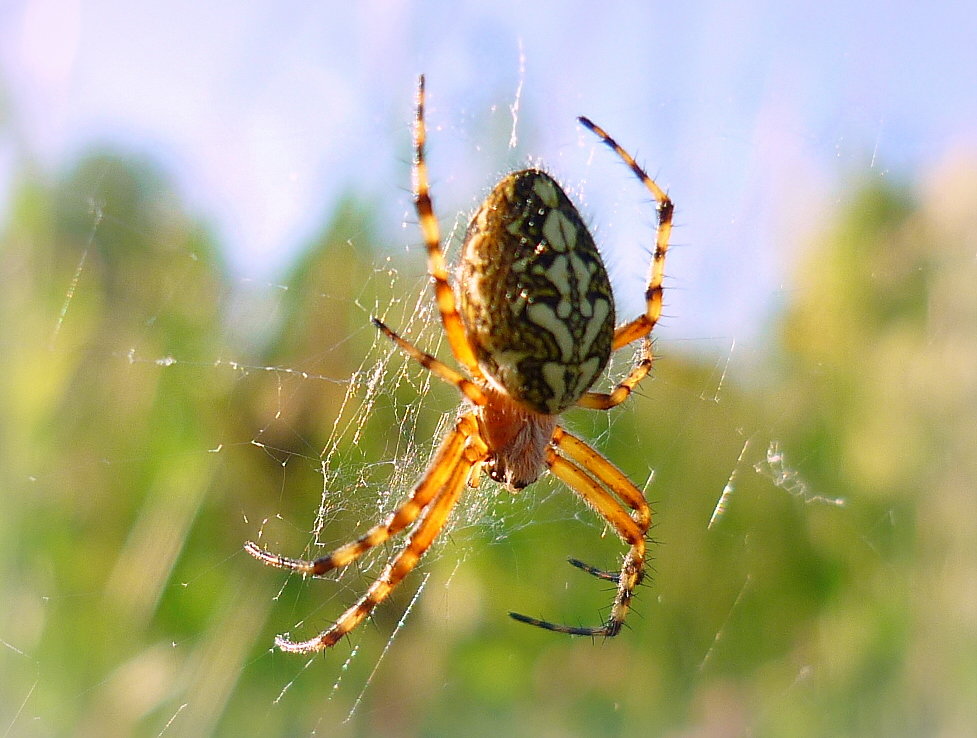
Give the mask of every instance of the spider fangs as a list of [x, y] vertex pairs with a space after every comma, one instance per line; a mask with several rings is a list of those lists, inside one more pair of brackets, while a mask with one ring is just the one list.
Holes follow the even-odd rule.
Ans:
[[[425, 157], [424, 78], [420, 78], [414, 132], [414, 194], [438, 310], [451, 351], [466, 376], [405, 340], [377, 319], [372, 322], [405, 353], [460, 391], [466, 400], [456, 422], [408, 499], [359, 538], [314, 561], [286, 558], [248, 542], [244, 548], [265, 564], [317, 577], [354, 562], [360, 555], [410, 527], [406, 542], [360, 599], [319, 635], [302, 642], [278, 635], [275, 642], [283, 651], [308, 653], [332, 646], [368, 616], [415, 566], [443, 528], [466, 485], [476, 488], [481, 468], [513, 491], [526, 487], [548, 469], [593, 508], [629, 547], [618, 571], [604, 571], [570, 558], [570, 563], [593, 576], [616, 583], [616, 595], [605, 623], [592, 627], [566, 626], [511, 612], [518, 621], [570, 635], [615, 636], [623, 626], [635, 589], [644, 577], [646, 540], [652, 514], [642, 492], [610, 461], [560, 425], [560, 413], [574, 406], [606, 411], [624, 402], [652, 367], [650, 333], [661, 315], [664, 266], [672, 220], [672, 203], [666, 194], [607, 133], [584, 117], [577, 119], [623, 160], [657, 201], [658, 225], [642, 315], [616, 328], [613, 296], [607, 274], [593, 239], [572, 203], [552, 177], [537, 168], [510, 173], [498, 183], [475, 214], [466, 234], [454, 289], [449, 281], [430, 195]], [[641, 339], [640, 360], [609, 394], [590, 391], [613, 352]]]

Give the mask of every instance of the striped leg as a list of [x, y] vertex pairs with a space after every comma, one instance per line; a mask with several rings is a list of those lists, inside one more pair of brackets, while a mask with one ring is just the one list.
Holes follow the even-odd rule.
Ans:
[[658, 223], [655, 249], [649, 274], [649, 279], [645, 294], [646, 302], [646, 312], [634, 320], [616, 328], [611, 350], [616, 350], [650, 333], [660, 317], [662, 310], [662, 296], [665, 259], [669, 244], [669, 239], [672, 226], [673, 203], [666, 193], [654, 182], [625, 150], [601, 128], [585, 117], [579, 117], [578, 121], [594, 133], [623, 160], [651, 193], [656, 200], [658, 215]]
[[425, 102], [424, 76], [419, 78], [414, 136], [415, 159], [414, 164], [414, 182], [415, 206], [427, 251], [428, 271], [433, 281], [436, 300], [448, 342], [457, 361], [468, 370], [473, 378], [482, 376], [472, 349], [469, 343], [457, 308], [454, 294], [448, 280], [444, 257], [440, 242], [440, 232], [430, 195], [427, 167], [425, 156], [426, 130], [424, 118]]
[[372, 528], [356, 540], [341, 547], [326, 556], [311, 560], [291, 558], [272, 553], [259, 547], [255, 542], [247, 541], [244, 547], [248, 553], [269, 566], [290, 570], [314, 577], [321, 577], [333, 570], [344, 567], [354, 561], [371, 548], [381, 544], [411, 524], [445, 485], [452, 470], [462, 455], [468, 438], [477, 433], [477, 425], [471, 414], [460, 417], [452, 433], [445, 438], [429, 468], [429, 472], [416, 487], [412, 495], [383, 522]]
[[363, 621], [375, 607], [385, 600], [390, 593], [415, 566], [443, 528], [462, 491], [471, 468], [477, 461], [466, 458], [452, 469], [447, 482], [427, 509], [408, 539], [407, 545], [392, 559], [362, 597], [342, 614], [335, 624], [314, 638], [303, 642], [293, 642], [282, 636], [276, 637], [276, 645], [283, 651], [295, 653], [308, 653], [320, 651], [333, 645]]
[[[645, 561], [645, 536], [650, 525], [650, 509], [642, 494], [618, 468], [584, 442], [558, 427], [554, 433], [552, 445], [548, 451], [547, 462], [552, 472], [578, 494], [603, 518], [612, 526], [624, 542], [630, 545], [619, 572], [608, 572], [571, 559], [573, 565], [599, 578], [616, 582], [618, 587], [609, 617], [603, 625], [592, 627], [582, 627], [562, 625], [515, 613], [509, 613], [516, 620], [552, 631], [574, 635], [613, 637], [619, 633], [625, 621], [634, 592], [644, 577]], [[618, 499], [608, 493], [608, 488], [633, 511], [629, 514]], [[557, 455], [554, 447], [567, 456]]]
[[419, 363], [426, 369], [444, 381], [455, 386], [463, 395], [476, 405], [485, 405], [487, 401], [484, 391], [474, 383], [430, 354], [422, 351], [396, 333], [377, 318], [372, 318], [373, 324], [409, 356]]
[[631, 395], [635, 388], [650, 371], [653, 361], [650, 339], [646, 337], [643, 344], [642, 357], [625, 378], [609, 393], [586, 392], [577, 403], [578, 406], [598, 410], [608, 410], [624, 402]]
[[448, 516], [473, 468], [485, 458], [486, 448], [479, 436], [474, 416], [470, 413], [459, 418], [455, 428], [442, 444], [426, 475], [417, 486], [412, 496], [384, 521], [356, 540], [337, 549], [327, 556], [311, 561], [288, 558], [262, 549], [249, 540], [244, 547], [253, 556], [269, 566], [287, 569], [318, 577], [354, 561], [367, 551], [405, 529], [420, 516], [420, 520], [411, 534], [405, 547], [386, 567], [364, 596], [341, 616], [335, 625], [307, 642], [293, 642], [282, 636], [276, 637], [276, 644], [284, 651], [304, 653], [322, 650], [334, 644], [363, 620], [413, 568], [446, 523]]

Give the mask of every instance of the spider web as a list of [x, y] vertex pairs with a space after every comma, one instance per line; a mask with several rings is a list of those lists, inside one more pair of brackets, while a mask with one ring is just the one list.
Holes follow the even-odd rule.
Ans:
[[[920, 521], [923, 541], [943, 541], [926, 528], [958, 531], [948, 550], [919, 560], [923, 572], [956, 571], [953, 587], [937, 576], [922, 587], [955, 618], [972, 606], [968, 581], [953, 564], [967, 496], [950, 483], [968, 469], [952, 413], [902, 447], [885, 423], [862, 431], [903, 449], [920, 447], [951, 460], [917, 479], [902, 460], [839, 455], [869, 484], [824, 472], [834, 435], [800, 439], [788, 422], [804, 390], [758, 399], [773, 382], [753, 335], [713, 336], [688, 328], [689, 296], [701, 289], [686, 275], [712, 244], [682, 241], [692, 202], [677, 198], [679, 226], [667, 269], [666, 316], [656, 332], [657, 369], [627, 406], [611, 413], [569, 412], [566, 423], [621, 465], [655, 505], [651, 585], [639, 591], [632, 629], [613, 643], [556, 642], [507, 622], [505, 606], [559, 619], [598, 618], [610, 595], [561, 561], [572, 555], [611, 565], [623, 547], [568, 490], [545, 479], [512, 497], [490, 482], [466, 494], [437, 544], [376, 615], [323, 657], [304, 660], [272, 651], [273, 634], [314, 635], [364, 591], [403, 537], [322, 581], [304, 581], [252, 562], [239, 548], [248, 537], [288, 556], [314, 556], [347, 541], [397, 506], [412, 488], [457, 412], [458, 394], [401, 355], [368, 324], [376, 314], [420, 347], [448, 359], [406, 193], [370, 217], [404, 224], [385, 251], [374, 250], [350, 290], [322, 276], [305, 298], [300, 278], [260, 282], [231, 278], [214, 286], [218, 335], [196, 345], [172, 341], [174, 333], [194, 332], [182, 300], [202, 271], [201, 237], [182, 218], [118, 217], [117, 199], [103, 194], [114, 165], [102, 162], [91, 179], [76, 181], [56, 210], [76, 221], [54, 275], [46, 274], [40, 310], [21, 306], [45, 238], [14, 231], [4, 264], [3, 323], [5, 407], [21, 432], [5, 436], [10, 511], [0, 525], [10, 615], [2, 623], [6, 732], [58, 733], [54, 713], [66, 715], [62, 732], [149, 726], [155, 735], [214, 733], [224, 716], [260, 703], [267, 732], [310, 734], [383, 727], [387, 711], [422, 712], [403, 685], [450, 704], [464, 679], [469, 700], [510, 683], [543, 706], [551, 727], [587, 700], [608, 706], [602, 724], [640, 731], [652, 712], [680, 725], [699, 709], [703, 725], [729, 719], [745, 731], [773, 724], [783, 703], [810, 719], [815, 689], [857, 684], [825, 674], [858, 674], [857, 654], [875, 654], [874, 673], [898, 682], [897, 657], [904, 657], [917, 679], [935, 664], [903, 648], [899, 606], [874, 589], [899, 588], [915, 508], [905, 500], [922, 489], [938, 523]], [[624, 317], [639, 312], [645, 255], [615, 248], [622, 243], [650, 243], [654, 217], [628, 172], [592, 142], [569, 135], [563, 153], [546, 162], [595, 222]], [[917, 271], [933, 279], [926, 350], [957, 357], [945, 367], [970, 366], [972, 335], [946, 317], [968, 313], [950, 271], [971, 275], [974, 264], [954, 255], [959, 269], [928, 272], [904, 236], [886, 241], [900, 259], [883, 263], [857, 291], [840, 282], [823, 294], [906, 293]], [[525, 164], [522, 154], [485, 146], [477, 166], [452, 166], [451, 148], [473, 148], [482, 108], [453, 115], [441, 108], [442, 149], [431, 154], [436, 202], [452, 256], [469, 213], [499, 167]], [[306, 317], [352, 315], [327, 341], [268, 350], [297, 307]], [[922, 221], [948, 224], [944, 244], [966, 243], [953, 224], [967, 221], [938, 193], [968, 191], [968, 179], [945, 176], [954, 186], [932, 187]], [[123, 305], [131, 315], [100, 333], [89, 332], [107, 284], [119, 290], [134, 281], [145, 301]], [[933, 396], [931, 383], [912, 375], [914, 392], [874, 395], [873, 413], [893, 405], [891, 418], [928, 417], [917, 407]], [[105, 256], [120, 229], [127, 244], [152, 243], [163, 266], [124, 261], [116, 274]], [[517, 88], [488, 115], [509, 141], [520, 140], [524, 75]], [[343, 268], [375, 241], [359, 220], [322, 258]], [[845, 338], [835, 334], [797, 374], [810, 384], [841, 368], [831, 362]], [[39, 377], [79, 368], [42, 423], [31, 421], [31, 408], [49, 399]], [[210, 383], [224, 386], [211, 406], [177, 401]], [[605, 388], [625, 373], [634, 357], [622, 351], [602, 381]], [[878, 364], [900, 365], [911, 352], [893, 341]], [[242, 422], [199, 426], [186, 408], [221, 419], [242, 415]], [[916, 604], [935, 634], [944, 632], [930, 610]], [[748, 716], [732, 706], [751, 703], [758, 693], [762, 706]], [[75, 671], [64, 685], [55, 674], [62, 661]], [[501, 674], [496, 682], [464, 673], [467, 664], [484, 674]], [[167, 193], [151, 209], [178, 210]], [[568, 678], [584, 671], [606, 689]], [[930, 635], [926, 651], [941, 654], [940, 640]], [[845, 448], [874, 448], [862, 435]], [[880, 601], [878, 616], [857, 606]], [[751, 237], [770, 225], [746, 226]]]
[[[404, 212], [405, 240], [412, 244], [407, 258], [381, 257], [352, 301], [352, 339], [364, 346], [358, 362], [348, 373], [323, 373], [300, 355], [300, 364], [265, 363], [242, 348], [241, 336], [272, 336], [287, 317], [291, 295], [299, 289], [294, 283], [241, 281], [220, 298], [234, 318], [226, 330], [227, 353], [192, 356], [188, 351], [155, 349], [159, 326], [178, 297], [182, 280], [197, 269], [198, 256], [151, 226], [117, 220], [101, 186], [116, 172], [112, 162], [96, 165], [89, 184], [73, 185], [92, 194], [71, 207], [84, 224], [83, 237], [48, 333], [50, 350], [63, 351], [71, 342], [90, 305], [92, 283], [100, 274], [99, 250], [114, 239], [114, 228], [161, 247], [178, 275], [139, 318], [143, 328], [103, 349], [99, 362], [127, 366], [130, 373], [149, 374], [160, 382], [173, 375], [178, 383], [216, 375], [233, 383], [236, 392], [255, 395], [264, 409], [245, 440], [218, 432], [202, 451], [205, 464], [233, 468], [242, 463], [277, 466], [277, 488], [254, 490], [269, 501], [243, 512], [241, 540], [257, 536], [262, 545], [289, 555], [315, 556], [347, 540], [398, 506], [424, 471], [434, 447], [453, 422], [459, 402], [458, 394], [395, 350], [368, 322], [375, 314], [424, 349], [445, 357], [440, 321], [424, 273], [425, 266], [409, 210]], [[492, 545], [504, 545], [513, 535], [545, 525], [576, 524], [598, 539], [607, 532], [593, 514], [564, 490], [545, 478], [515, 498], [487, 479], [479, 490], [467, 494], [417, 574], [401, 586], [406, 591], [379, 608], [380, 624], [366, 623], [351, 639], [351, 649], [328, 668], [335, 676], [328, 695], [351, 720], [403, 630], [434, 570], [448, 573], [430, 584], [446, 594], [440, 617], [451, 613], [450, 593], [473, 550], [472, 536]], [[323, 582], [298, 580], [248, 561], [250, 579], [279, 582], [277, 595], [247, 602], [250, 628], [274, 617], [276, 630], [307, 634], [319, 630], [361, 593], [403, 539], [403, 535]], [[158, 545], [161, 509], [150, 504], [135, 524], [107, 586], [132, 607], [148, 612], [160, 592], [135, 595], [133, 572], [122, 562], [142, 559]], [[154, 577], [163, 580], [182, 542], [192, 535], [193, 517], [204, 502], [202, 487], [177, 516], [169, 510], [170, 554], [161, 557]], [[320, 441], [301, 423], [303, 400], [332, 388], [341, 398], [319, 423], [328, 429]], [[569, 421], [600, 446], [626, 411], [580, 415]], [[216, 717], [192, 698], [178, 704], [162, 725], [162, 733], [177, 725], [205, 726]], [[312, 658], [302, 665], [284, 666], [287, 676], [273, 705], [286, 701], [299, 683], [321, 680], [322, 663]], [[632, 351], [617, 354], [600, 389], [608, 389], [635, 361]], [[191, 568], [178, 586], [192, 593], [206, 587], [212, 571]], [[463, 211], [447, 222], [445, 241], [452, 256], [467, 218]], [[376, 417], [381, 413], [394, 419], [382, 445], [366, 443], [377, 436]], [[325, 355], [340, 351], [349, 337], [341, 336], [319, 350]], [[380, 651], [370, 647], [378, 630], [389, 632]], [[109, 452], [104, 458], [109, 467], [131, 463]], [[326, 292], [316, 298], [327, 306], [344, 297]], [[373, 665], [362, 674], [353, 667], [363, 659]], [[265, 507], [271, 514], [254, 517], [253, 509]], [[518, 106], [508, 110], [516, 127]], [[649, 466], [638, 485], [652, 477]], [[610, 539], [609, 552], [620, 548]], [[361, 244], [348, 242], [351, 252]]]
[[[378, 331], [361, 363], [343, 383], [346, 390], [319, 455], [286, 455], [281, 464], [318, 464], [322, 479], [318, 506], [293, 521], [278, 516], [260, 521], [258, 543], [282, 554], [312, 557], [326, 553], [387, 515], [403, 502], [428, 465], [435, 444], [450, 430], [459, 411], [460, 395], [395, 349]], [[350, 637], [351, 647], [328, 694], [332, 701], [345, 691], [356, 691], [343, 722], [352, 720], [364, 699], [364, 695], [429, 582], [432, 569], [449, 572], [434, 582], [446, 595], [439, 617], [450, 618], [449, 587], [477, 545], [503, 545], [511, 536], [535, 526], [574, 523], [599, 538], [614, 533], [568, 491], [545, 476], [516, 498], [486, 477], [478, 490], [468, 489], [434, 546], [427, 552], [416, 574], [400, 586], [407, 591], [381, 605], [376, 613]], [[426, 277], [409, 281], [393, 268], [373, 272], [383, 296], [370, 306], [358, 306], [365, 315], [376, 315], [421, 348], [450, 359], [437, 311]], [[302, 586], [317, 603], [302, 607], [299, 621], [281, 624], [294, 637], [307, 637], [328, 623], [355, 598], [359, 597], [389, 558], [404, 545], [405, 533], [366, 553], [359, 561], [330, 575], [327, 582], [305, 581]], [[348, 449], [360, 446], [380, 405], [389, 406], [396, 419], [396, 429], [382, 459], [349, 459]], [[595, 413], [589, 418], [576, 418], [570, 422], [587, 430], [599, 446], [613, 431], [617, 414]], [[617, 353], [597, 390], [608, 390], [637, 360], [638, 348]], [[344, 685], [351, 662], [364, 657], [375, 663], [362, 684]], [[280, 375], [278, 382], [329, 381], [282, 368], [257, 367]], [[376, 640], [376, 630], [389, 630], [389, 636], [378, 653], [361, 643], [363, 639]], [[282, 450], [268, 447], [262, 439], [268, 428], [260, 428], [251, 444], [277, 458]], [[302, 541], [303, 520], [313, 520], [303, 548], [297, 552], [286, 547]], [[457, 244], [462, 214], [447, 235], [447, 242]], [[295, 678], [303, 678], [318, 659], [310, 658]], [[653, 477], [650, 467], [638, 484], [647, 488]], [[275, 702], [281, 701], [295, 681], [288, 680]], [[386, 623], [399, 612], [403, 613], [392, 628]], [[288, 414], [280, 408], [275, 414], [275, 421]], [[283, 577], [280, 599], [290, 578]], [[345, 533], [325, 532], [337, 527]], [[353, 528], [342, 521], [356, 520]], [[379, 615], [382, 625], [371, 623]]]
[[[185, 377], [227, 375], [242, 393], [252, 386], [268, 399], [248, 439], [220, 436], [204, 450], [209, 462], [234, 467], [240, 463], [277, 465], [277, 488], [255, 490], [267, 503], [249, 503], [242, 516], [241, 540], [256, 536], [261, 545], [289, 556], [316, 556], [348, 540], [390, 512], [403, 500], [425, 469], [435, 444], [450, 428], [459, 406], [458, 394], [399, 353], [368, 322], [375, 314], [417, 345], [443, 358], [448, 353], [425, 275], [422, 251], [412, 245], [406, 259], [381, 258], [352, 302], [353, 338], [364, 347], [358, 364], [345, 374], [220, 355], [189, 357], [175, 351], [150, 353], [155, 327], [177, 295], [176, 286], [160, 294], [143, 319], [143, 336], [109, 347], [100, 362], [119, 362], [138, 372]], [[504, 545], [515, 536], [557, 526], [606, 541], [611, 562], [621, 547], [598, 519], [568, 492], [545, 477], [515, 498], [487, 479], [478, 491], [469, 491], [418, 570], [374, 616], [324, 658], [286, 659], [269, 651], [261, 658], [272, 659], [282, 676], [269, 710], [286, 705], [326, 678], [326, 701], [336, 706], [322, 709], [322, 728], [339, 717], [344, 724], [356, 720], [378, 675], [382, 677], [419, 607], [444, 625], [458, 608], [457, 580], [470, 578], [465, 566], [481, 545]], [[403, 540], [403, 535], [322, 581], [304, 581], [246, 560], [251, 580], [276, 583], [277, 592], [236, 601], [234, 621], [256, 640], [262, 623], [303, 638], [320, 630], [361, 594]], [[85, 312], [84, 292], [94, 250], [105, 236], [106, 204], [94, 196], [86, 202], [87, 232], [48, 335], [51, 348], [61, 351]], [[223, 300], [243, 316], [226, 337], [233, 346], [236, 332], [270, 336], [287, 311], [294, 284], [241, 282]], [[746, 442], [709, 523], [720, 526], [738, 477], [755, 469], [806, 501], [816, 498], [778, 452], [759, 457]], [[192, 687], [161, 724], [161, 735], [186, 725], [202, 728], [216, 721], [217, 701], [194, 699]], [[567, 422], [602, 449], [634, 411], [624, 408], [614, 413], [572, 413]], [[158, 546], [161, 509], [137, 520], [122, 552], [122, 560], [138, 560]], [[557, 558], [543, 567], [521, 560], [522, 577], [538, 579], [537, 588], [587, 587]], [[318, 422], [328, 429], [319, 441], [302, 422], [302, 403], [312, 394], [331, 390], [341, 398]], [[733, 350], [731, 344], [692, 401], [721, 406]], [[231, 693], [233, 672], [224, 669], [221, 677], [203, 670], [195, 678], [211, 693]], [[193, 514], [204, 503], [201, 496], [182, 510], [180, 525], [172, 525], [173, 544], [192, 535]], [[634, 363], [633, 351], [617, 353], [599, 389], [608, 389]], [[117, 566], [106, 587], [123, 599], [133, 583], [129, 567]], [[191, 566], [188, 577], [177, 585], [192, 594], [208, 585], [210, 570]], [[463, 211], [450, 222], [444, 238], [452, 256], [467, 218]], [[655, 500], [654, 463], [646, 463], [634, 480]], [[143, 656], [108, 682], [130, 679], [147, 665]], [[243, 649], [233, 654], [220, 650], [222, 660], [239, 660], [239, 677], [248, 673]], [[381, 444], [376, 444], [378, 415], [393, 419]], [[194, 253], [176, 251], [169, 258], [193, 270]], [[151, 608], [148, 594], [130, 596], [132, 611]], [[629, 404], [647, 402], [651, 378]], [[341, 350], [345, 337], [320, 348], [323, 355]], [[702, 663], [707, 663], [725, 635], [722, 627]], [[610, 253], [608, 261], [620, 284], [621, 262]], [[624, 298], [622, 312], [635, 313], [639, 300]], [[730, 608], [731, 619], [747, 588], [748, 578]], [[627, 432], [640, 443], [643, 433], [629, 422]], [[659, 339], [657, 345], [668, 361], [671, 345]], [[129, 463], [110, 454], [105, 461], [112, 467]], [[200, 646], [173, 642], [177, 654]], [[408, 210], [403, 212], [405, 229], [416, 227]], [[326, 306], [340, 297], [322, 292], [320, 299]], [[143, 231], [137, 234], [156, 242], [162, 234]], [[564, 555], [576, 555], [579, 547], [567, 545]], [[571, 187], [572, 197], [581, 201], [583, 191]], [[224, 552], [225, 562], [243, 554]], [[271, 511], [254, 518], [254, 509]], [[405, 230], [405, 241], [418, 240]], [[154, 575], [165, 578], [165, 566]], [[33, 685], [23, 699], [30, 702]], [[22, 656], [13, 643], [6, 647]]]

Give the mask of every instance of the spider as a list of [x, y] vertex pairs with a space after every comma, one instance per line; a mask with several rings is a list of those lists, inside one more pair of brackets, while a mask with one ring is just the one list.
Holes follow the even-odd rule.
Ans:
[[[463, 394], [461, 412], [408, 499], [361, 537], [316, 560], [290, 559], [247, 542], [244, 549], [267, 565], [318, 577], [356, 561], [362, 554], [412, 526], [405, 544], [361, 597], [333, 625], [309, 640], [294, 641], [280, 634], [274, 643], [283, 651], [309, 654], [332, 646], [364, 620], [412, 570], [443, 528], [466, 486], [477, 487], [483, 470], [514, 493], [526, 487], [548, 470], [572, 489], [609, 524], [629, 548], [618, 571], [606, 571], [569, 558], [570, 564], [617, 587], [607, 621], [593, 627], [568, 626], [510, 612], [515, 620], [552, 631], [579, 636], [616, 636], [622, 628], [635, 590], [645, 575], [646, 539], [652, 513], [641, 491], [609, 460], [560, 425], [560, 413], [573, 406], [607, 411], [625, 401], [652, 366], [650, 334], [661, 314], [664, 267], [674, 206], [668, 196], [604, 130], [583, 116], [577, 120], [617, 154], [652, 194], [657, 204], [656, 244], [649, 271], [645, 313], [615, 329], [615, 307], [609, 279], [593, 239], [573, 204], [553, 178], [539, 169], [526, 169], [505, 175], [474, 214], [464, 239], [455, 288], [450, 283], [430, 194], [426, 162], [425, 89], [423, 76], [419, 78], [414, 129], [414, 202], [427, 252], [428, 269], [445, 335], [455, 360], [464, 368], [467, 376], [411, 344], [375, 317], [371, 322], [412, 359]], [[641, 339], [641, 355], [627, 376], [608, 394], [589, 391], [615, 351]]]

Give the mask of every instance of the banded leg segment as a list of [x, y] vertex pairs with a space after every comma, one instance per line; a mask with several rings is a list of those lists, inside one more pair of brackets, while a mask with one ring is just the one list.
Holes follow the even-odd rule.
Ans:
[[553, 435], [552, 443], [558, 447], [560, 451], [579, 465], [618, 496], [632, 510], [631, 517], [644, 535], [650, 527], [651, 511], [643, 494], [626, 475], [609, 460], [581, 439], [558, 426]]
[[465, 377], [430, 354], [419, 349], [387, 326], [377, 318], [373, 318], [372, 323], [401, 349], [405, 353], [439, 378], [448, 383], [453, 385], [467, 398], [476, 405], [485, 405], [487, 401], [484, 391], [473, 382]]
[[[645, 536], [650, 525], [650, 509], [642, 494], [619, 469], [584, 442], [560, 428], [556, 428], [546, 461], [552, 472], [572, 489], [605, 520], [630, 547], [619, 572], [607, 572], [571, 558], [570, 563], [595, 577], [617, 583], [617, 592], [608, 618], [604, 624], [594, 627], [567, 626], [515, 613], [509, 613], [516, 620], [552, 631], [574, 635], [613, 637], [619, 633], [625, 621], [634, 592], [644, 577], [645, 563]], [[633, 510], [630, 514], [608, 490], [612, 492]], [[566, 457], [559, 455], [555, 449], [559, 449]]]
[[413, 523], [419, 515], [448, 483], [453, 469], [463, 456], [469, 438], [477, 433], [477, 425], [472, 414], [466, 414], [457, 421], [455, 428], [443, 441], [429, 468], [429, 472], [416, 487], [410, 498], [388, 516], [386, 520], [370, 529], [356, 540], [340, 547], [328, 555], [312, 560], [307, 560], [285, 557], [260, 548], [256, 543], [249, 541], [244, 546], [248, 553], [269, 566], [290, 570], [315, 577], [320, 577], [333, 570], [344, 567], [357, 559], [370, 549], [383, 543]]
[[649, 272], [649, 280], [645, 292], [646, 312], [634, 320], [616, 328], [611, 350], [616, 350], [650, 333], [661, 316], [665, 258], [668, 249], [673, 217], [673, 203], [667, 194], [646, 173], [636, 162], [632, 156], [601, 128], [585, 117], [581, 117], [577, 120], [596, 135], [622, 159], [650, 192], [657, 202], [658, 221], [655, 250]]
[[617, 633], [624, 622], [634, 591], [645, 577], [645, 538], [651, 525], [651, 511], [644, 495], [623, 472], [610, 461], [584, 441], [561, 428], [556, 428], [553, 439], [560, 451], [609, 489], [631, 509], [630, 517], [636, 524], [641, 534], [640, 545], [635, 545], [632, 541], [625, 539], [631, 546], [618, 572], [606, 572], [576, 560], [571, 560], [572, 564], [598, 578], [612, 580], [618, 582], [618, 592], [608, 623], [618, 622], [612, 635]]
[[475, 355], [468, 341], [460, 315], [457, 310], [454, 293], [449, 282], [440, 240], [440, 231], [430, 195], [428, 172], [425, 157], [426, 129], [424, 117], [425, 107], [425, 88], [423, 74], [419, 79], [414, 135], [415, 158], [414, 163], [414, 200], [419, 222], [427, 250], [428, 270], [434, 284], [435, 297], [445, 333], [455, 359], [470, 372], [473, 377], [482, 377]]
[[652, 368], [653, 358], [650, 339], [646, 337], [643, 345], [642, 356], [624, 379], [609, 393], [585, 392], [577, 403], [579, 407], [601, 410], [608, 410], [622, 403], [628, 399], [638, 384], [645, 378]]
[[291, 641], [281, 635], [276, 637], [276, 645], [283, 651], [295, 653], [308, 653], [320, 651], [333, 645], [362, 622], [374, 608], [385, 600], [390, 593], [415, 566], [444, 527], [451, 512], [460, 496], [472, 467], [485, 457], [485, 447], [479, 438], [474, 437], [459, 461], [450, 471], [449, 477], [412, 532], [405, 547], [394, 557], [360, 599], [343, 613], [334, 625], [310, 640], [299, 642]]

